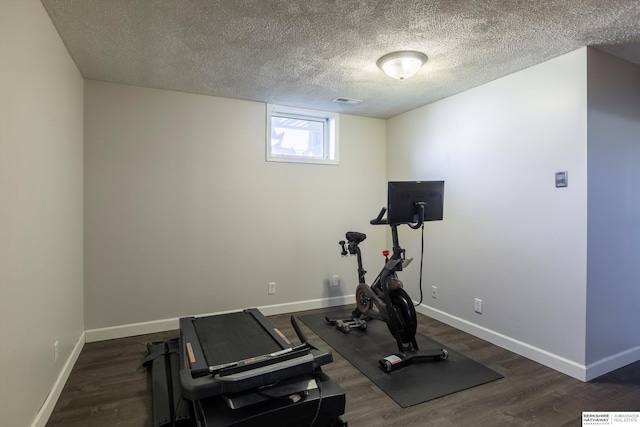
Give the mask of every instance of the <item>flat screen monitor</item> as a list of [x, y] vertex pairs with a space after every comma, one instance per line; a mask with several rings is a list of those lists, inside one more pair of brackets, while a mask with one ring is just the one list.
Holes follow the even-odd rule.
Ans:
[[420, 223], [419, 215], [420, 211], [420, 202], [424, 203], [424, 213], [422, 221], [437, 221], [443, 219], [443, 209], [444, 181], [397, 181], [388, 183], [388, 193], [387, 220], [388, 224], [413, 224]]

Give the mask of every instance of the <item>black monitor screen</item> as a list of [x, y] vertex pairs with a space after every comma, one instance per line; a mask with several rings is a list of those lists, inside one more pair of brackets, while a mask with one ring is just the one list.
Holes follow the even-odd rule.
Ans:
[[388, 193], [387, 222], [390, 224], [414, 224], [419, 222], [419, 216], [420, 210], [418, 202], [425, 202], [423, 221], [435, 221], [443, 219], [443, 209], [444, 181], [397, 181], [388, 183]]

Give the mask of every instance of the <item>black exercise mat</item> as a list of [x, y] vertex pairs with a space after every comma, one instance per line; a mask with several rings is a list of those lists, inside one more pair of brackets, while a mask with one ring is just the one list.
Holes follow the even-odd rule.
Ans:
[[326, 322], [325, 317], [336, 318], [348, 318], [351, 310], [341, 310], [336, 312], [306, 315], [299, 317], [308, 327], [352, 364], [402, 407], [408, 407], [499, 379], [504, 376], [420, 334], [415, 335], [420, 351], [436, 348], [444, 348], [450, 353], [447, 360], [414, 364], [388, 374], [379, 368], [378, 360], [391, 354], [398, 352], [397, 344], [384, 322], [376, 320], [367, 321], [367, 331], [353, 330], [348, 334], [344, 334]]

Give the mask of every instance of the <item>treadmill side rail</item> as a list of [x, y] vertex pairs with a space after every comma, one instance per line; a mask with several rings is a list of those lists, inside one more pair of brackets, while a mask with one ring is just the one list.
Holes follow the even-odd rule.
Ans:
[[309, 354], [297, 358], [225, 376], [216, 375], [192, 379], [190, 371], [185, 369], [180, 372], [180, 378], [184, 397], [190, 400], [198, 400], [223, 394], [240, 392], [254, 389], [297, 376], [312, 373], [314, 369], [313, 356]]

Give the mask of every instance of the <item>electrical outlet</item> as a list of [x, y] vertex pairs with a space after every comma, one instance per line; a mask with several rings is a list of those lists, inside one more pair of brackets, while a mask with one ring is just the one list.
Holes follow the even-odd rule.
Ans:
[[432, 298], [437, 299], [438, 297], [438, 287], [436, 286], [432, 286], [432, 290], [431, 294]]
[[331, 283], [333, 287], [339, 287], [340, 285], [340, 276], [338, 275], [333, 275], [332, 277], [332, 281]]
[[276, 292], [276, 283], [274, 282], [269, 282], [268, 287], [268, 294], [275, 294]]
[[475, 298], [474, 309], [475, 312], [481, 314], [482, 314], [483, 310], [482, 304], [482, 300], [483, 299]]
[[55, 341], [54, 346], [54, 363], [55, 365], [58, 361], [59, 355], [59, 342], [57, 341]]

